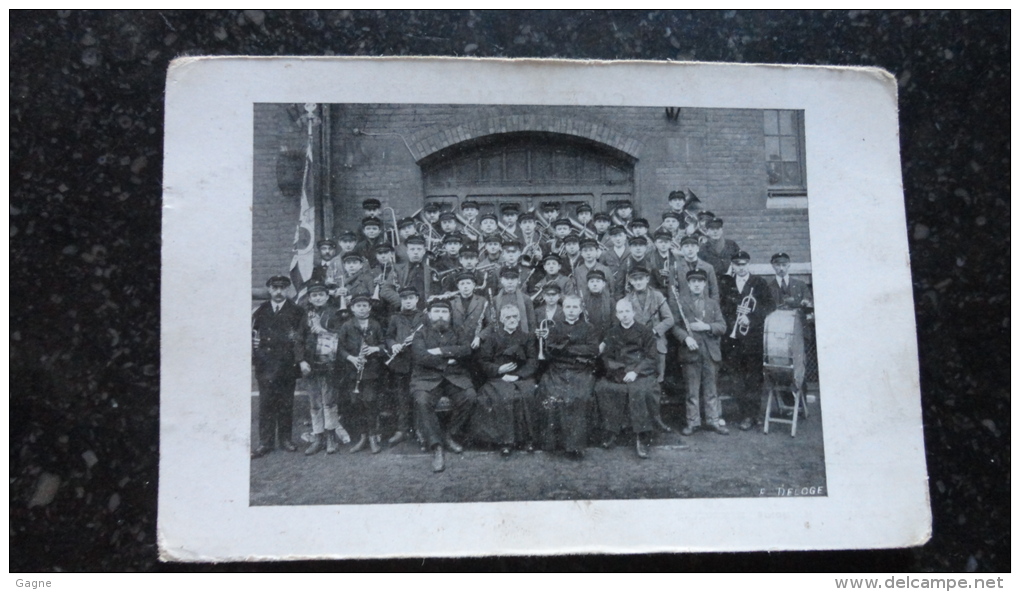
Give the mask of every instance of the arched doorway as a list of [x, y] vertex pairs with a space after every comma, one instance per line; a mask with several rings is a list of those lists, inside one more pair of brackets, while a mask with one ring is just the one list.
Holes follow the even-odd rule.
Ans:
[[428, 156], [419, 163], [422, 169], [426, 201], [439, 201], [445, 209], [458, 208], [463, 201], [470, 200], [480, 203], [482, 213], [489, 211], [496, 212], [501, 205], [509, 203], [517, 204], [524, 211], [536, 208], [546, 201], [561, 204], [561, 212], [573, 214], [575, 207], [583, 203], [591, 205], [597, 211], [609, 211], [620, 201], [633, 199], [635, 158], [609, 146], [584, 138], [563, 134], [540, 132], [515, 132], [489, 135], [455, 145]]

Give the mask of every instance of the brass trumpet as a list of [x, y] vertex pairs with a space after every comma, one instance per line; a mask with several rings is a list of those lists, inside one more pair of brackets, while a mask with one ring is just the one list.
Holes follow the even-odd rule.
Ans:
[[[749, 294], [743, 298], [740, 304], [737, 308], [737, 315], [734, 327], [729, 337], [734, 340], [738, 333], [742, 336], [747, 335], [749, 328], [749, 314], [755, 310], [757, 302], [753, 295], [753, 288], [751, 288]], [[748, 321], [748, 323], [741, 325], [740, 320], [742, 318]]]

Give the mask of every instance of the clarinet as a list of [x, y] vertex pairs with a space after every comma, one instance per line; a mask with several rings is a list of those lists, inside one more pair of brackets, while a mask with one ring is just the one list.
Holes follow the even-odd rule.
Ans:
[[[401, 351], [412, 343], [416, 333], [423, 328], [424, 324], [419, 324], [413, 331], [413, 332], [404, 339], [402, 343]], [[395, 359], [400, 352], [396, 352], [391, 354], [384, 364], [387, 366]]]

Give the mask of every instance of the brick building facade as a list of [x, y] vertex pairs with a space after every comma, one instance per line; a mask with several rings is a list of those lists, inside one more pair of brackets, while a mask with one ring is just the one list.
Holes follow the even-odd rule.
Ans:
[[[344, 229], [358, 229], [362, 200], [374, 196], [401, 217], [414, 213], [429, 199], [454, 207], [467, 198], [483, 203], [483, 211], [509, 200], [528, 208], [541, 201], [588, 202], [598, 210], [611, 206], [619, 199], [633, 199], [637, 214], [658, 225], [670, 190], [690, 189], [701, 198], [704, 206], [726, 221], [725, 234], [752, 255], [755, 273], [768, 273], [768, 256], [779, 250], [791, 254], [795, 274], [810, 280], [810, 256], [802, 116], [799, 112], [731, 109], [624, 107], [571, 107], [486, 105], [343, 104], [320, 106], [313, 136], [314, 173], [311, 191], [317, 207], [316, 236], [334, 236]], [[254, 111], [253, 240], [253, 287], [260, 287], [268, 275], [288, 272], [299, 206], [300, 182], [308, 139], [303, 106], [290, 104], [257, 104]]]

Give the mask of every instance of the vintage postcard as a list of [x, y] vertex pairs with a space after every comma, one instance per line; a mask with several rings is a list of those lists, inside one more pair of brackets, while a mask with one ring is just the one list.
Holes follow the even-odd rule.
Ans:
[[287, 58], [183, 58], [172, 63], [167, 82], [163, 247], [161, 446], [159, 517], [161, 557], [171, 561], [877, 548], [921, 545], [930, 533], [911, 284], [899, 160], [896, 81], [877, 69], [679, 63], [518, 60]]

